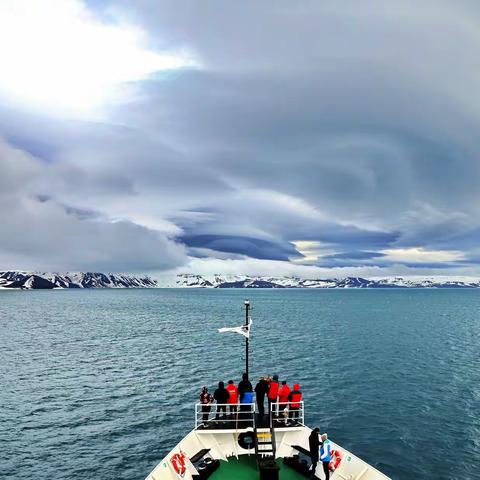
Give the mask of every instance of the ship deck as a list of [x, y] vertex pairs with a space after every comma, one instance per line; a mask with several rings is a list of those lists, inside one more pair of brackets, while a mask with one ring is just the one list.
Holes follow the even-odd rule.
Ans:
[[[259, 480], [259, 471], [257, 470], [255, 456], [253, 455], [242, 455], [237, 458], [233, 457], [226, 461], [220, 461], [220, 466], [209, 478], [209, 480]], [[279, 480], [305, 480], [305, 477], [288, 466], [283, 463], [283, 459], [279, 458], [276, 461], [280, 468], [279, 475]]]

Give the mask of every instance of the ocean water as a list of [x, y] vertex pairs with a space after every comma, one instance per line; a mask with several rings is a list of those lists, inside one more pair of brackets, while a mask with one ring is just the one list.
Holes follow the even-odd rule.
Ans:
[[283, 379], [301, 384], [306, 404], [306, 422], [328, 432], [333, 439], [395, 479], [480, 480], [480, 290], [192, 290], [160, 289], [156, 290], [126, 290], [0, 291], [0, 477], [12, 479], [73, 479], [78, 480], [143, 479], [163, 457], [193, 426], [193, 405], [203, 384], [213, 387], [219, 380], [238, 379], [242, 372], [244, 344], [239, 335], [217, 333], [216, 328], [243, 323], [243, 301], [247, 296], [253, 304], [252, 375], [277, 373]]

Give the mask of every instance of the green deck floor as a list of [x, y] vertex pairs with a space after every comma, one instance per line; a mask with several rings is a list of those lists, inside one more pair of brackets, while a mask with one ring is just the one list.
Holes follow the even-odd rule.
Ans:
[[[255, 455], [240, 455], [238, 459], [231, 457], [228, 462], [220, 461], [220, 467], [208, 478], [211, 480], [259, 480], [259, 473], [256, 467]], [[283, 464], [281, 459], [277, 459], [277, 463], [280, 467], [279, 478], [281, 480], [305, 480], [305, 477], [304, 477], [289, 467]]]

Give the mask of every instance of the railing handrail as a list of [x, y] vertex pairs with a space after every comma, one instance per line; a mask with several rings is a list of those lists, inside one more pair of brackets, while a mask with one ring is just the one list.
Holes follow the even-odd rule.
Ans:
[[275, 410], [278, 416], [280, 416], [280, 407], [285, 405], [290, 406], [290, 404], [299, 404], [299, 407], [292, 408], [288, 408], [289, 416], [290, 420], [290, 413], [297, 412], [297, 414], [294, 418], [299, 421], [304, 426], [305, 422], [304, 400], [299, 401], [289, 402], [282, 402], [278, 401], [272, 403], [272, 410]]
[[208, 404], [204, 404], [199, 402], [200, 403], [196, 403], [195, 406], [231, 406], [248, 405], [255, 406], [255, 402], [247, 403], [220, 403], [222, 404], [214, 402]]
[[[208, 404], [198, 402], [195, 403], [195, 428], [204, 423], [212, 423], [220, 420], [223, 423], [235, 423], [239, 421], [239, 414], [246, 415], [252, 415], [252, 419], [243, 417], [242, 422], [254, 422], [254, 416], [257, 412], [255, 402], [243, 403], [217, 403], [214, 401]], [[304, 400], [283, 402], [278, 401], [272, 402], [272, 409], [279, 418], [281, 416], [280, 405], [284, 410], [286, 405], [289, 413], [288, 420], [292, 419], [298, 423], [305, 425]], [[224, 414], [222, 418], [212, 419], [209, 418], [210, 414], [218, 414], [219, 407], [223, 407], [220, 412]], [[200, 417], [208, 414], [208, 418], [205, 422], [200, 421]], [[227, 407], [234, 407], [238, 410], [234, 411], [227, 412]], [[209, 412], [204, 412], [202, 407], [210, 407]], [[298, 407], [291, 407], [292, 404], [299, 405]], [[285, 415], [286, 423], [288, 418]]]
[[[229, 423], [234, 424], [237, 428], [239, 422], [247, 423], [253, 426], [255, 419], [255, 402], [243, 403], [214, 403], [206, 404], [198, 402], [199, 403], [195, 403], [195, 429], [204, 424], [215, 424], [218, 420], [222, 423]], [[210, 418], [211, 414], [217, 415], [223, 413], [222, 418]], [[227, 407], [234, 407], [235, 411], [227, 412]], [[209, 407], [208, 411], [204, 411], [202, 407]], [[202, 418], [206, 415], [208, 417], [204, 422]], [[220, 412], [218, 407], [222, 407]]]
[[290, 401], [285, 402], [276, 400], [278, 401], [272, 403], [277, 404], [283, 404], [281, 405], [285, 404], [298, 403], [302, 405], [304, 404], [304, 403], [303, 399], [302, 401], [291, 401], [289, 402]]

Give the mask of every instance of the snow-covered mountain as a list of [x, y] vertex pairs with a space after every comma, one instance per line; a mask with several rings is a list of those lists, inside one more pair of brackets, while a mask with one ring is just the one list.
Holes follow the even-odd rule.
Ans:
[[[297, 277], [271, 277], [228, 275], [208, 275], [181, 274], [176, 277], [175, 287], [188, 288], [333, 288], [480, 288], [480, 279], [468, 277], [404, 277], [368, 279], [360, 277], [353, 277], [326, 279], [305, 279]], [[158, 281], [145, 276], [139, 277], [127, 275], [108, 274], [92, 272], [80, 273], [54, 273], [15, 271], [0, 271], [0, 288], [21, 289], [85, 288], [153, 288], [158, 287]]]
[[360, 277], [352, 277], [328, 279], [304, 279], [296, 277], [262, 277], [218, 275], [206, 276], [190, 274], [182, 274], [177, 277], [175, 286], [185, 288], [480, 288], [480, 279], [464, 277], [424, 277], [420, 278], [412, 277], [402, 277], [367, 279]]
[[152, 288], [157, 286], [157, 282], [148, 277], [137, 277], [126, 275], [118, 275], [93, 272], [80, 273], [52, 273], [36, 272], [14, 271], [0, 271], [0, 288], [25, 289], [42, 289], [65, 288]]

